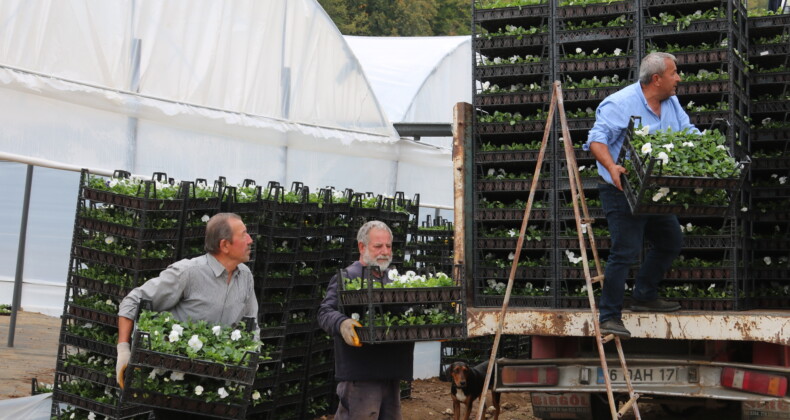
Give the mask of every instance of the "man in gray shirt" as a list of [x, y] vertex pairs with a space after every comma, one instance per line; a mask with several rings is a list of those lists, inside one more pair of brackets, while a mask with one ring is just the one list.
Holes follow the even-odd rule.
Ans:
[[123, 388], [123, 373], [130, 359], [130, 341], [135, 319], [142, 299], [150, 300], [154, 311], [170, 311], [178, 321], [203, 320], [212, 324], [232, 325], [245, 317], [257, 318], [258, 306], [253, 286], [253, 277], [249, 268], [243, 263], [249, 262], [252, 240], [239, 216], [232, 213], [218, 213], [207, 222], [205, 242], [206, 255], [190, 259], [185, 259], [172, 264], [159, 275], [131, 291], [119, 305], [117, 357], [116, 367], [117, 381]]

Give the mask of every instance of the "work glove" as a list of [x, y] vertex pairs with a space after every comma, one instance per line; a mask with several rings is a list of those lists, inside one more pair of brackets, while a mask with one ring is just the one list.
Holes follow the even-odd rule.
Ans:
[[130, 344], [127, 342], [121, 342], [117, 344], [116, 379], [122, 390], [124, 387], [124, 372], [129, 362], [131, 354], [130, 348]]
[[363, 327], [359, 322], [353, 319], [349, 318], [341, 322], [340, 331], [341, 335], [344, 340], [349, 346], [356, 347], [361, 347], [362, 345], [356, 332], [354, 327]]

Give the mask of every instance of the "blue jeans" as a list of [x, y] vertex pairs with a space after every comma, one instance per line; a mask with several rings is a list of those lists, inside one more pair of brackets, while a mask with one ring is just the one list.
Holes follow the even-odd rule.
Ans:
[[632, 295], [634, 300], [649, 301], [658, 298], [658, 286], [664, 275], [669, 269], [674, 259], [679, 255], [682, 244], [682, 233], [676, 215], [632, 216], [625, 194], [610, 184], [599, 183], [598, 187], [611, 238], [611, 246], [605, 269], [605, 278], [599, 305], [599, 320], [602, 322], [609, 319], [619, 320], [621, 316], [626, 278], [631, 266], [637, 264], [645, 238], [652, 246], [647, 252], [636, 277]]
[[338, 407], [334, 419], [339, 420], [402, 420], [400, 397], [400, 380], [394, 380], [364, 381], [342, 381], [338, 383], [336, 388], [339, 399]]

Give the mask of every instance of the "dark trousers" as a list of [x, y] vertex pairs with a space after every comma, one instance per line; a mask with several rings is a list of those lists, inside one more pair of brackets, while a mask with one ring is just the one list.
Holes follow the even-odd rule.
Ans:
[[385, 380], [383, 381], [347, 381], [339, 382], [337, 386], [337, 394], [339, 398], [338, 408], [334, 418], [338, 420], [401, 420], [400, 389], [400, 380]]
[[644, 240], [648, 241], [651, 245], [637, 274], [632, 296], [634, 300], [647, 301], [658, 298], [658, 285], [674, 260], [679, 255], [682, 244], [682, 234], [677, 217], [673, 215], [647, 216], [632, 216], [625, 194], [610, 184], [598, 184], [600, 197], [611, 237], [611, 246], [605, 269], [605, 278], [599, 305], [599, 318], [601, 322], [610, 319], [621, 319], [625, 283], [630, 267], [638, 262]]

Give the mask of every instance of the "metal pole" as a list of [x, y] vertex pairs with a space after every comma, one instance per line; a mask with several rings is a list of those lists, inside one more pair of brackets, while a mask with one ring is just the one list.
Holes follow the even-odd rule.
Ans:
[[33, 169], [33, 165], [27, 165], [26, 179], [23, 204], [18, 250], [12, 306], [12, 311], [10, 319], [8, 341], [8, 347], [14, 347], [14, 340], [17, 315], [21, 301], [22, 285], [25, 251], [27, 226], [30, 200]]

